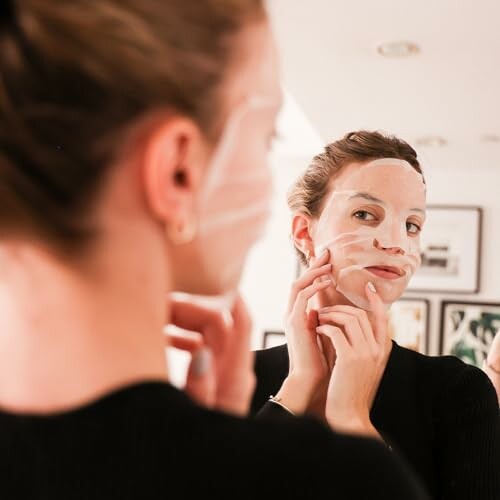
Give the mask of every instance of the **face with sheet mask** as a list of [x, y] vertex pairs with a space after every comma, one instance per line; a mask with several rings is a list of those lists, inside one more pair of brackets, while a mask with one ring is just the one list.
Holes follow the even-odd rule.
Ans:
[[387, 308], [402, 295], [420, 263], [420, 233], [425, 220], [425, 186], [422, 176], [406, 161], [388, 158], [364, 163], [353, 163], [344, 168], [334, 180], [331, 191], [324, 201], [321, 215], [311, 226], [311, 234], [317, 256], [328, 247], [333, 265], [332, 282], [335, 291], [357, 307], [369, 310], [365, 289], [367, 283], [372, 282]]
[[228, 114], [221, 134], [205, 170], [206, 174], [196, 201], [194, 226], [196, 230], [194, 239], [175, 248], [174, 282], [177, 290], [201, 295], [223, 295], [237, 289], [248, 251], [262, 234], [269, 215], [272, 190], [271, 171], [268, 164], [268, 155], [274, 132], [276, 116], [281, 106], [281, 91], [278, 60], [274, 43], [269, 32], [264, 42], [263, 50], [255, 54], [255, 60], [239, 78], [235, 85], [239, 86], [244, 96], [236, 101]]

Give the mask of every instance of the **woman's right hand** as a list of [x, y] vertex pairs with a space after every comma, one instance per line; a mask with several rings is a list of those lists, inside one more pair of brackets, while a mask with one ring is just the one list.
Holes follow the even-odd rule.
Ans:
[[286, 313], [285, 328], [289, 357], [289, 373], [276, 397], [280, 398], [283, 404], [294, 413], [303, 413], [307, 408], [316, 389], [328, 376], [328, 366], [327, 361], [318, 344], [318, 335], [316, 331], [318, 324], [317, 312], [313, 310], [307, 311], [308, 302], [315, 294], [331, 285], [331, 279], [321, 280], [319, 278], [328, 278], [332, 270], [332, 265], [328, 263], [330, 253], [326, 250], [301, 277], [296, 280], [292, 287]]

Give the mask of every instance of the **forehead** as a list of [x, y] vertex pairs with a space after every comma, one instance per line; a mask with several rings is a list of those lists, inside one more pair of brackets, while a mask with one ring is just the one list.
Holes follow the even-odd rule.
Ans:
[[411, 205], [416, 208], [423, 208], [425, 204], [425, 185], [422, 177], [412, 166], [405, 162], [390, 160], [378, 160], [364, 163], [354, 162], [345, 167], [337, 177], [332, 181], [331, 193], [352, 192], [360, 192], [367, 193], [388, 203], [396, 203], [400, 205]]

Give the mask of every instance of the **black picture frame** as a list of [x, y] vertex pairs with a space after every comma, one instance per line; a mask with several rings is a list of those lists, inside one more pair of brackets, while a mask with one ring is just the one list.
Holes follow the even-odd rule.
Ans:
[[[286, 336], [284, 331], [276, 330], [274, 331], [265, 331], [263, 336], [262, 349], [265, 349], [284, 344], [286, 343]], [[281, 343], [281, 337], [283, 341]]]
[[443, 300], [441, 304], [440, 333], [440, 354], [445, 355], [453, 355], [461, 359], [465, 362], [481, 368], [496, 333], [500, 328], [500, 303], [493, 302], [471, 301]]
[[414, 292], [468, 294], [474, 294], [480, 292], [483, 218], [483, 208], [478, 206], [452, 205], [428, 205], [426, 221], [421, 236], [421, 251], [422, 263], [409, 284], [408, 291]]

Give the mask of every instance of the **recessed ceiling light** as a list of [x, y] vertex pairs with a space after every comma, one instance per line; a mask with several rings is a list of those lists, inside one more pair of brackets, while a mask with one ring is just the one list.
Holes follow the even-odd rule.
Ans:
[[397, 41], [395, 42], [389, 42], [381, 44], [377, 47], [377, 52], [381, 55], [385, 57], [392, 58], [398, 58], [407, 57], [418, 54], [420, 50], [419, 46], [411, 42], [403, 41]]
[[481, 137], [481, 141], [484, 143], [500, 143], [500, 135], [488, 133], [489, 134], [483, 134]]
[[436, 135], [428, 135], [430, 136], [425, 136], [417, 138], [416, 140], [416, 144], [417, 146], [426, 147], [443, 147], [447, 144], [447, 140], [444, 138], [440, 136]]

